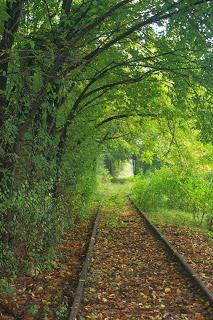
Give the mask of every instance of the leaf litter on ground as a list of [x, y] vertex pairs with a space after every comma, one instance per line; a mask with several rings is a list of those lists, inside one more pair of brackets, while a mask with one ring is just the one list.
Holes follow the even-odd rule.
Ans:
[[213, 291], [213, 241], [205, 235], [198, 231], [193, 230], [188, 228], [181, 228], [177, 226], [173, 225], [158, 225], [158, 227], [173, 246], [176, 248], [178, 252], [182, 254], [186, 260], [192, 267], [196, 272], [199, 277], [204, 283], [208, 288], [209, 290]]
[[51, 271], [46, 270], [34, 275], [20, 274], [13, 280], [13, 285], [14, 294], [8, 294], [4, 292], [0, 292], [0, 320], [14, 320], [15, 317], [24, 320], [45, 320], [66, 319], [69, 311], [70, 305], [73, 299], [77, 285], [80, 272], [90, 236], [92, 226], [91, 221], [86, 221], [79, 224], [64, 235], [64, 240], [59, 243], [57, 249], [58, 254], [55, 260], [51, 262], [52, 266]]
[[151, 320], [164, 319], [170, 320], [174, 319], [209, 320], [213, 320], [213, 310], [206, 299], [190, 280], [187, 275], [182, 273], [180, 267], [165, 251], [161, 243], [155, 239], [132, 207], [128, 205], [121, 209], [119, 215], [117, 228], [111, 228], [109, 224], [105, 223], [107, 214], [109, 216], [114, 214], [108, 210], [103, 210], [103, 215], [102, 222], [100, 226], [89, 276], [85, 290], [84, 299], [80, 313], [80, 319], [105, 319], [122, 320], [126, 319], [130, 320], [137, 319]]

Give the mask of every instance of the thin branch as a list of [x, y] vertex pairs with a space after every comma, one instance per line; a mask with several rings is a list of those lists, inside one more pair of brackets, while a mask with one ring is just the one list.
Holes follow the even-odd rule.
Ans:
[[97, 128], [98, 128], [103, 125], [110, 122], [115, 120], [126, 119], [130, 117], [141, 116], [139, 117], [144, 117], [159, 118], [160, 116], [159, 114], [147, 113], [137, 113], [133, 114], [121, 114], [112, 116], [107, 118], [103, 120], [94, 126]]
[[173, 144], [175, 141], [175, 124], [172, 129], [171, 127], [168, 119], [168, 125], [171, 136], [171, 140], [169, 144], [168, 150], [166, 152], [163, 156], [162, 162], [163, 161], [166, 159], [170, 152]]
[[122, 134], [124, 135], [113, 136], [106, 138], [100, 139], [102, 140], [97, 139], [96, 142], [101, 143], [102, 143], [108, 140], [114, 140], [122, 138], [126, 136], [128, 134]]
[[114, 82], [110, 83], [107, 84], [97, 88], [90, 91], [86, 94], [84, 95], [84, 99], [98, 92], [106, 89], [110, 89], [121, 85], [124, 85], [136, 83], [141, 81], [146, 77], [153, 73], [152, 71], [148, 71], [142, 75], [141, 76], [127, 79]]
[[121, 1], [115, 5], [109, 8], [104, 14], [97, 18], [90, 24], [86, 26], [78, 33], [75, 34], [79, 37], [77, 38], [79, 38], [83, 36], [87, 33], [89, 32], [99, 25], [99, 24], [104, 22], [104, 21], [118, 10], [130, 3], [134, 1], [135, 0], [123, 0]]
[[[163, 10], [146, 19], [146, 20], [136, 24], [110, 41], [100, 48], [97, 48], [92, 51], [84, 57], [84, 60], [90, 60], [98, 55], [104, 51], [105, 51], [121, 40], [128, 37], [135, 32], [141, 30], [144, 26], [152, 24], [157, 22], [166, 20], [171, 17], [177, 15], [181, 13], [189, 12], [189, 8], [180, 8], [175, 4], [173, 4], [165, 10], [163, 12]], [[213, 0], [199, 0], [191, 5], [193, 7], [203, 3], [212, 2]], [[168, 13], [164, 13], [166, 12], [172, 8], [174, 10]]]
[[51, 15], [50, 10], [48, 4], [46, 0], [43, 0], [43, 1], [45, 5], [47, 10], [48, 18], [51, 29], [52, 32], [53, 30], [53, 28]]

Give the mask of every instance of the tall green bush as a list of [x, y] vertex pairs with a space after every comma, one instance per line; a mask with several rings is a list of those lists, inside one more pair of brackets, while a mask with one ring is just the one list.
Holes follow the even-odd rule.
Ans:
[[213, 186], [212, 179], [208, 178], [205, 174], [199, 172], [192, 169], [185, 170], [178, 168], [163, 167], [159, 170], [157, 170], [147, 176], [138, 176], [133, 193], [136, 200], [144, 211], [151, 211], [160, 208], [166, 208], [186, 210], [191, 212], [196, 220], [197, 220], [201, 225], [204, 219], [209, 223], [209, 228], [211, 223], [211, 218], [213, 215], [213, 204], [211, 195], [213, 194]]

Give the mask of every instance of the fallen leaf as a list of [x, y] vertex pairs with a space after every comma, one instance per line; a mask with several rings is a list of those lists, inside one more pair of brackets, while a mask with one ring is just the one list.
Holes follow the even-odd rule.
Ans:
[[194, 319], [195, 320], [205, 320], [205, 319], [200, 313], [196, 313]]
[[178, 287], [176, 291], [177, 293], [178, 294], [180, 295], [181, 293], [181, 291]]

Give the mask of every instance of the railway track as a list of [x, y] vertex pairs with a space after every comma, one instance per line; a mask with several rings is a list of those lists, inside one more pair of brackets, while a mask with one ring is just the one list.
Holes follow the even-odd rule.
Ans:
[[[119, 225], [115, 230], [106, 227], [102, 220], [99, 224], [99, 217], [95, 223], [87, 257], [79, 280], [79, 284], [71, 311], [68, 320], [81, 319], [116, 319], [120, 320], [127, 319], [131, 320], [142, 319], [165, 319], [169, 320], [176, 319], [213, 320], [213, 295], [197, 276], [190, 266], [186, 263], [183, 257], [176, 252], [168, 242], [133, 203], [130, 208], [129, 204], [119, 217]], [[90, 270], [88, 269], [98, 228], [98, 234]]]
[[91, 261], [94, 248], [96, 235], [97, 233], [97, 229], [100, 218], [99, 209], [95, 220], [91, 237], [88, 249], [84, 263], [79, 278], [79, 280], [76, 292], [71, 309], [68, 320], [75, 320], [78, 315], [83, 294], [84, 287], [89, 267]]
[[[104, 208], [100, 217], [100, 207], [97, 213], [83, 266], [80, 274], [77, 288], [69, 315], [67, 320], [104, 319], [123, 320], [127, 319], [132, 320], [140, 319], [149, 320], [165, 319], [170, 320], [176, 319], [207, 320], [213, 320], [213, 295], [203, 283], [181, 255], [175, 250], [159, 231], [133, 203], [126, 205], [117, 215], [117, 225], [112, 228], [106, 225], [104, 217], [108, 216], [109, 221], [114, 213]], [[11, 319], [24, 320], [24, 316], [17, 317], [11, 313]]]
[[213, 305], [213, 294], [206, 286], [201, 280], [196, 273], [196, 270], [193, 270], [192, 268], [186, 261], [182, 255], [178, 253], [178, 252], [165, 238], [157, 227], [153, 225], [143, 212], [140, 210], [134, 201], [130, 199], [131, 202], [134, 207], [140, 215], [156, 238], [161, 240], [161, 241], [165, 247], [165, 248], [175, 259], [182, 267], [183, 269], [189, 276], [195, 284], [202, 292], [212, 305]]
[[[51, 270], [42, 271], [39, 275], [33, 275], [19, 274], [15, 280], [12, 287], [14, 295], [6, 295], [1, 281], [0, 288], [0, 320], [56, 320], [68, 319], [69, 303], [73, 301], [81, 269], [82, 263], [85, 259], [86, 253], [87, 255], [84, 268], [81, 273], [81, 277], [86, 274], [89, 261], [89, 254], [92, 250], [92, 242], [94, 242], [95, 232], [95, 227], [98, 223], [100, 205], [96, 212], [91, 216], [90, 220], [77, 224], [76, 227], [65, 234], [64, 238], [57, 246], [58, 254], [56, 258], [53, 262]], [[30, 308], [33, 308], [36, 310], [33, 315]], [[92, 238], [90, 237], [93, 231]]]

